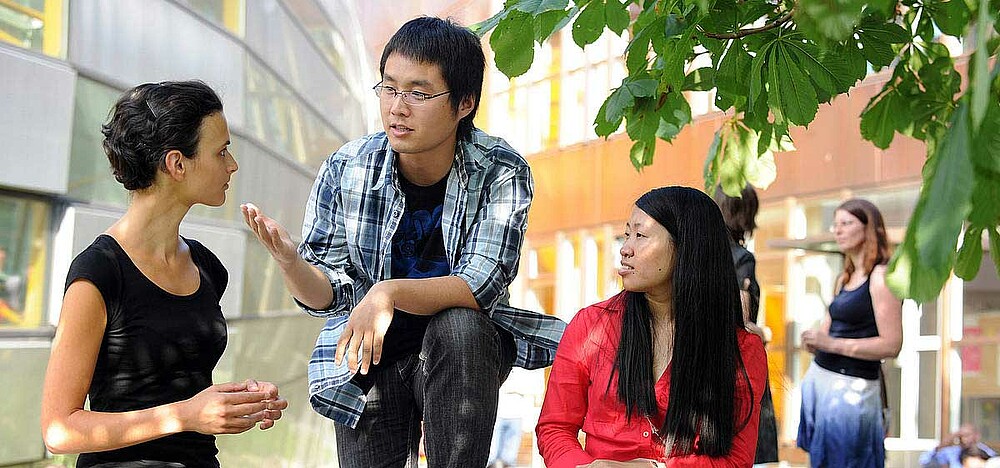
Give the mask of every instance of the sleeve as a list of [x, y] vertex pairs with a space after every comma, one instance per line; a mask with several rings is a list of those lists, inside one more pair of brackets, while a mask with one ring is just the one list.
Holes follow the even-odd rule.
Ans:
[[750, 386], [739, 383], [742, 378], [742, 372], [737, 374], [737, 382], [738, 402], [746, 402], [750, 409], [750, 413], [745, 425], [741, 425], [742, 421], [737, 421], [737, 432], [734, 437], [730, 453], [722, 457], [711, 457], [704, 455], [691, 455], [668, 459], [667, 464], [668, 468], [707, 467], [719, 468], [726, 467], [747, 467], [753, 464], [756, 453], [760, 416], [760, 403], [767, 375], [767, 361], [763, 343], [758, 336], [744, 332], [740, 332], [740, 349]]
[[518, 156], [515, 163], [497, 162], [493, 173], [486, 176], [478, 207], [470, 207], [478, 210], [473, 223], [468, 230], [467, 240], [458, 263], [451, 273], [466, 281], [480, 307], [485, 310], [492, 310], [501, 299], [506, 296], [507, 288], [516, 275], [521, 247], [527, 226], [527, 216], [533, 195], [533, 184], [529, 166]]
[[73, 283], [80, 280], [88, 281], [96, 287], [104, 300], [106, 312], [110, 324], [116, 313], [122, 281], [115, 254], [111, 249], [99, 247], [99, 242], [96, 242], [75, 257], [69, 268], [64, 287], [64, 294]]
[[333, 293], [333, 300], [326, 309], [313, 309], [296, 300], [297, 304], [307, 313], [314, 316], [325, 317], [348, 314], [353, 306], [354, 300], [353, 280], [348, 271], [350, 266], [348, 249], [340, 196], [341, 171], [344, 163], [345, 147], [324, 162], [315, 181], [306, 206], [302, 230], [303, 241], [298, 248], [299, 255], [306, 261], [320, 269], [329, 279]]
[[588, 410], [587, 396], [590, 383], [590, 374], [587, 355], [587, 343], [590, 326], [585, 322], [585, 312], [581, 311], [568, 325], [559, 346], [551, 371], [536, 430], [539, 450], [547, 467], [552, 468], [572, 468], [592, 462], [594, 458], [583, 450], [578, 437]]

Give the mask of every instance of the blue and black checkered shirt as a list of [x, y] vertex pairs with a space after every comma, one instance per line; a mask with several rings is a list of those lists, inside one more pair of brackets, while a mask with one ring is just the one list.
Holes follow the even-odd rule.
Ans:
[[[337, 342], [353, 308], [375, 283], [390, 278], [391, 241], [404, 211], [404, 196], [399, 186], [395, 162], [396, 155], [383, 131], [348, 143], [323, 163], [307, 204], [299, 253], [304, 259], [322, 270], [329, 278], [335, 297], [327, 310], [314, 310], [300, 304], [308, 314], [329, 318], [318, 339], [308, 367], [310, 402], [317, 413], [354, 428], [366, 404], [365, 394], [354, 383], [346, 362], [336, 367], [334, 360]], [[550, 366], [566, 323], [554, 317], [506, 306], [507, 288], [517, 273], [519, 254], [527, 224], [527, 214], [532, 198], [533, 184], [528, 163], [504, 141], [475, 129], [470, 139], [458, 141], [454, 163], [448, 177], [441, 228], [452, 275], [465, 279], [481, 309], [488, 312], [495, 323], [513, 334], [518, 351], [514, 365], [528, 369]]]

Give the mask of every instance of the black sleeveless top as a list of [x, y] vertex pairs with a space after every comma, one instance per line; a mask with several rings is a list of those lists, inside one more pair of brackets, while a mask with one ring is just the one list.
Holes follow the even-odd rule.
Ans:
[[[177, 296], [162, 289], [144, 276], [113, 237], [103, 234], [73, 260], [66, 281], [66, 289], [76, 280], [87, 280], [95, 285], [103, 297], [107, 315], [107, 322], [88, 395], [91, 411], [122, 412], [149, 408], [190, 398], [212, 384], [212, 371], [226, 347], [227, 332], [219, 301], [227, 285], [228, 273], [217, 257], [199, 242], [185, 238], [193, 260], [200, 272], [200, 285], [196, 292], [187, 296]], [[219, 467], [214, 436], [191, 432], [182, 432], [147, 442], [111, 451], [81, 454], [76, 466], [89, 467], [110, 462], [141, 461], [174, 462], [154, 466]]]
[[[834, 298], [829, 308], [831, 319], [829, 333], [830, 337], [854, 339], [879, 336], [875, 319], [873, 306], [870, 292], [870, 278], [854, 290], [842, 289]], [[818, 351], [815, 356], [816, 364], [828, 370], [845, 375], [872, 380], [879, 378], [880, 361], [872, 361], [853, 358], [836, 354]]]

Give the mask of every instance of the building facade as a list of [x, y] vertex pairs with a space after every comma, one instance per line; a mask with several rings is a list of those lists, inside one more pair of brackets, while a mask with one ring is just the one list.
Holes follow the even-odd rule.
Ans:
[[216, 253], [229, 270], [230, 282], [221, 305], [229, 323], [229, 345], [214, 374], [217, 382], [255, 378], [276, 382], [292, 405], [274, 429], [218, 438], [222, 466], [328, 466], [336, 460], [332, 423], [314, 413], [307, 403], [306, 363], [322, 322], [302, 314], [289, 298], [275, 264], [242, 223], [238, 204], [252, 200], [297, 235], [308, 193], [321, 161], [345, 142], [369, 132], [377, 116], [370, 87], [374, 82], [354, 1], [343, 0], [0, 0], [0, 253], [0, 387], [8, 389], [8, 409], [0, 417], [0, 465], [35, 462], [46, 458], [39, 427], [41, 385], [61, 302], [64, 277], [71, 259], [126, 210], [129, 195], [113, 178], [101, 145], [100, 127], [122, 90], [143, 82], [202, 79], [221, 95], [233, 138], [232, 149], [240, 166], [223, 207], [194, 207], [180, 233], [201, 241]]

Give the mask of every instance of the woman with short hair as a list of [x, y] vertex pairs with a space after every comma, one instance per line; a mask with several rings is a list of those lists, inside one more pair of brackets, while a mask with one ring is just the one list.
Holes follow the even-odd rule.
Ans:
[[202, 81], [147, 83], [126, 91], [115, 105], [109, 122], [102, 127], [103, 143], [116, 180], [129, 191], [131, 201], [125, 214], [73, 260], [66, 280], [64, 298], [43, 388], [42, 425], [44, 443], [52, 453], [80, 453], [77, 467], [171, 466], [176, 467], [219, 467], [214, 434], [245, 432], [258, 424], [261, 429], [270, 428], [288, 405], [274, 384], [252, 380], [212, 385], [212, 372], [227, 344], [227, 329], [219, 302], [228, 282], [228, 272], [216, 256], [198, 241], [179, 236], [180, 223], [193, 205], [222, 206], [231, 177], [239, 167], [229, 149], [230, 137], [220, 98]]

